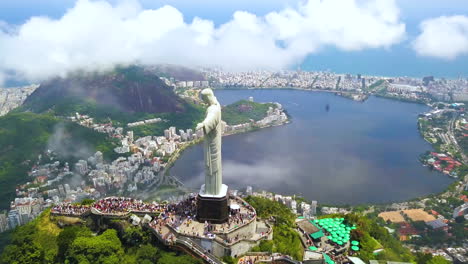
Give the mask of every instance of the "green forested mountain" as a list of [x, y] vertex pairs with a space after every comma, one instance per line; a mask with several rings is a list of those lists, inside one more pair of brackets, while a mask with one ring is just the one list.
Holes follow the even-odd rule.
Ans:
[[72, 115], [76, 112], [92, 115], [96, 120], [110, 118], [115, 121], [119, 121], [123, 123], [151, 117], [151, 114], [162, 113], [182, 113], [187, 111], [187, 103], [175, 94], [172, 88], [166, 85], [157, 75], [138, 66], [129, 66], [127, 67], [118, 67], [111, 71], [105, 72], [87, 73], [77, 72], [65, 78], [56, 78], [43, 83], [27, 99], [24, 104], [18, 111], [26, 110], [41, 113], [49, 111], [60, 116]]

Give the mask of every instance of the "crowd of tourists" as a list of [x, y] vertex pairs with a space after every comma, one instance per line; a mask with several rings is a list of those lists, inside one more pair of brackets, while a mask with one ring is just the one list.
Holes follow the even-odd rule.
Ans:
[[256, 214], [254, 209], [249, 205], [244, 205], [244, 207], [247, 211], [246, 212], [242, 212], [241, 208], [237, 209], [230, 209], [230, 214], [227, 222], [221, 225], [220, 229], [217, 231], [226, 232], [230, 231], [240, 226], [242, 226], [248, 223], [253, 219], [255, 218]]
[[52, 213], [67, 215], [81, 216], [82, 215], [89, 212], [90, 210], [90, 206], [86, 205], [82, 205], [67, 203], [61, 203], [63, 204], [56, 205], [52, 207], [51, 212]]
[[270, 260], [272, 261], [273, 259], [273, 257], [267, 256], [246, 256], [239, 259], [238, 264], [254, 264], [256, 263], [265, 261]]
[[130, 212], [153, 213], [164, 211], [168, 205], [163, 204], [159, 204], [155, 202], [151, 203], [145, 203], [141, 200], [133, 199], [135, 198], [115, 197], [107, 197], [109, 198], [102, 199], [93, 204], [93, 207], [101, 213], [108, 214], [120, 214]]
[[[278, 260], [291, 259], [291, 257], [277, 253], [275, 253], [271, 255], [269, 254], [250, 256], [246, 256], [242, 257], [238, 260], [238, 264], [246, 264], [265, 263], [273, 263]], [[280, 262], [283, 263], [285, 262]]]
[[178, 230], [179, 226], [184, 222], [184, 220], [192, 221], [192, 219], [195, 215], [196, 211], [196, 199], [194, 196], [190, 196], [190, 197], [176, 204], [170, 204], [164, 207], [159, 216], [159, 217], [154, 218], [150, 225], [154, 229], [161, 234], [162, 227], [166, 225], [170, 226], [174, 229]]

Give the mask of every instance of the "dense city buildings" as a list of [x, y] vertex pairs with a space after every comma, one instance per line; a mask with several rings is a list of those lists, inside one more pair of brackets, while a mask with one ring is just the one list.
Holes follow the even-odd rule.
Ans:
[[[439, 101], [468, 101], [468, 79], [459, 78], [455, 79], [436, 78], [429, 76], [423, 78], [405, 77], [392, 77], [376, 76], [357, 74], [340, 74], [327, 71], [281, 71], [277, 72], [267, 71], [230, 72], [214, 69], [205, 69], [203, 72], [205, 79], [210, 81], [200, 82], [201, 87], [227, 88], [289, 88], [311, 90], [319, 90], [339, 92], [353, 99], [360, 101], [362, 97], [349, 96], [359, 94], [363, 95], [374, 94], [399, 99], [422, 102]], [[178, 88], [188, 88], [199, 87], [192, 84], [196, 82], [176, 81], [168, 81], [169, 84]]]

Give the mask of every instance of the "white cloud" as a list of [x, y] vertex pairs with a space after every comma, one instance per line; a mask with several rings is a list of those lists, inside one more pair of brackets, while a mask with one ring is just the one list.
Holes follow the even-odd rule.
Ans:
[[399, 21], [399, 11], [393, 0], [309, 0], [300, 4], [295, 8], [291, 8], [261, 16], [242, 11], [235, 12], [231, 20], [217, 28], [212, 21], [196, 18], [190, 23], [185, 22], [182, 13], [173, 7], [165, 6], [155, 10], [145, 10], [135, 1], [126, 1], [116, 5], [103, 1], [78, 0], [75, 6], [67, 11], [61, 18], [33, 17], [23, 24], [5, 31], [0, 28], [0, 72], [12, 71], [28, 80], [40, 80], [57, 75], [64, 75], [73, 70], [80, 69], [96, 70], [109, 67], [113, 65], [139, 62], [148, 64], [169, 63], [188, 65], [218, 65], [233, 70], [245, 70], [263, 68], [276, 69], [285, 68], [299, 62], [310, 53], [318, 52], [323, 46], [333, 46], [343, 50], [350, 51], [372, 48], [385, 48], [402, 41], [405, 35], [405, 25]]
[[458, 56], [468, 54], [468, 16], [441, 16], [443, 17], [434, 18], [423, 21], [420, 26], [422, 32], [413, 43], [413, 48], [419, 55], [428, 56], [450, 60], [454, 59]]

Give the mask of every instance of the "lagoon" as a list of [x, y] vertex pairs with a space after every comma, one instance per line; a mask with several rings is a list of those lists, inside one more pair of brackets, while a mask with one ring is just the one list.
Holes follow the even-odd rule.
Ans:
[[[215, 93], [222, 106], [252, 96], [256, 102], [280, 102], [291, 117], [291, 123], [283, 126], [268, 128], [252, 132], [223, 137], [222, 153], [223, 157], [223, 181], [232, 189], [244, 190], [247, 185], [253, 186], [254, 190], [265, 190], [283, 194], [295, 194], [326, 204], [350, 204], [396, 202], [443, 191], [453, 180], [446, 176], [430, 170], [418, 161], [418, 156], [432, 147], [421, 137], [417, 128], [417, 115], [430, 109], [427, 106], [375, 97], [370, 97], [366, 102], [356, 102], [330, 93], [290, 90], [260, 89], [262, 90], [216, 90]], [[203, 183], [203, 148], [200, 144], [186, 150], [176, 162], [170, 173], [182, 181], [186, 186], [195, 190]], [[328, 112], [325, 105], [329, 105]]]

